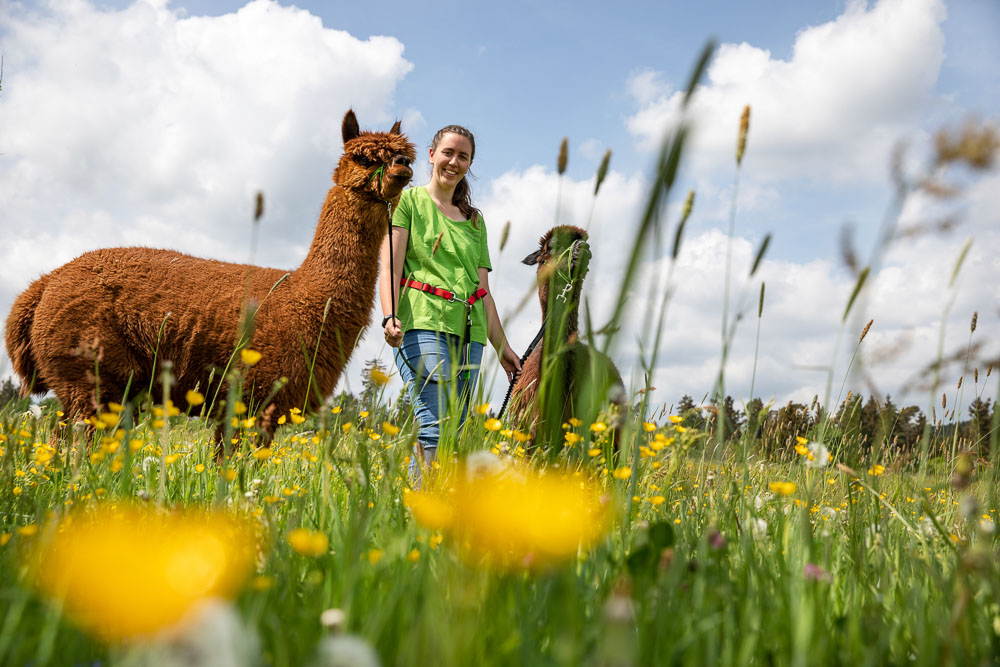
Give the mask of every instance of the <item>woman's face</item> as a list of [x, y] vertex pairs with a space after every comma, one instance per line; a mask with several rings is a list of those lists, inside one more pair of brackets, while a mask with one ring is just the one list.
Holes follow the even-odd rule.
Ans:
[[449, 189], [454, 188], [465, 175], [471, 165], [472, 157], [472, 145], [467, 137], [453, 133], [445, 133], [440, 139], [436, 148], [429, 151], [429, 161], [432, 166], [432, 179], [437, 180], [439, 184]]

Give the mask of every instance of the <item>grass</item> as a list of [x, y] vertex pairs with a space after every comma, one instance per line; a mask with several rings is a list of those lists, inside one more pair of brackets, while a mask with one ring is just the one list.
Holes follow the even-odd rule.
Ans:
[[[219, 664], [226, 653], [239, 665], [365, 664], [353, 639], [387, 665], [989, 664], [1000, 657], [1000, 578], [996, 420], [989, 459], [939, 440], [929, 425], [917, 454], [906, 457], [869, 445], [831, 418], [779, 440], [773, 430], [719, 434], [686, 427], [648, 405], [648, 390], [626, 415], [585, 414], [555, 430], [544, 457], [524, 452], [525, 435], [477, 410], [460, 432], [453, 414], [443, 429], [439, 463], [415, 496], [407, 471], [415, 434], [412, 412], [397, 413], [374, 391], [360, 404], [327, 405], [319, 415], [289, 414], [267, 449], [255, 420], [236, 404], [237, 390], [224, 397], [227, 457], [215, 459], [215, 424], [194, 408], [185, 413], [140, 401], [112, 407], [88, 428], [75, 427], [50, 403], [36, 416], [19, 399], [0, 409], [0, 664]], [[150, 526], [193, 506], [244, 520], [250, 545], [205, 530], [184, 541], [163, 539], [151, 555], [147, 539], [122, 537], [121, 555], [100, 560], [71, 538], [90, 515], [113, 524], [105, 509], [135, 506], [147, 514]], [[655, 181], [602, 347], [611, 352], [640, 255], [659, 239], [674, 238], [672, 257], [677, 257], [684, 221], [669, 235], [662, 215], [681, 164], [687, 125], [683, 119], [662, 145]], [[155, 639], [122, 640], [128, 609], [153, 606], [197, 582], [226, 599], [199, 618]], [[468, 485], [462, 461], [473, 454], [508, 480], [570, 479], [579, 491], [555, 491], [530, 508], [518, 494], [473, 511], [497, 472]], [[50, 582], [82, 567], [93, 597], [82, 603]], [[835, 460], [820, 468], [795, 449], [796, 437], [828, 444]], [[233, 591], [218, 589], [212, 576], [243, 560], [253, 563]], [[556, 527], [571, 537], [575, 522], [601, 536], [591, 545], [551, 544]], [[672, 271], [652, 296], [661, 309], [647, 314], [661, 332], [672, 289]], [[40, 559], [59, 534], [70, 544], [61, 562]], [[167, 578], [151, 571], [163, 551], [181, 565]], [[735, 330], [725, 324], [718, 386], [724, 386], [725, 349]], [[234, 388], [253, 354], [234, 354]], [[691, 95], [712, 54], [707, 47], [691, 77]], [[146, 581], [110, 601], [113, 582]], [[659, 346], [645, 340], [644, 366], [654, 369]], [[583, 498], [594, 515], [558, 514]], [[343, 619], [330, 628], [330, 609], [342, 610]], [[104, 641], [80, 628], [104, 627]], [[586, 337], [595, 341], [586, 304]]]

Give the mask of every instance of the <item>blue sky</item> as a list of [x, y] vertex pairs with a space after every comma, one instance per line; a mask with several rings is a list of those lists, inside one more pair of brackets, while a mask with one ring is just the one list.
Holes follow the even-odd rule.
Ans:
[[[780, 403], [824, 394], [828, 376], [815, 368], [836, 362], [836, 390], [851, 350], [837, 348], [840, 314], [854, 280], [838, 258], [841, 227], [853, 221], [860, 255], [867, 256], [891, 194], [888, 166], [893, 145], [907, 140], [914, 170], [937, 127], [959, 125], [970, 113], [997, 122], [1000, 6], [991, 0], [883, 0], [879, 2], [663, 3], [400, 3], [96, 2], [71, 2], [0, 4], [0, 50], [6, 59], [0, 114], [0, 224], [5, 239], [0, 310], [36, 276], [93, 247], [126, 244], [172, 247], [198, 255], [243, 261], [248, 252], [241, 236], [251, 191], [262, 188], [269, 199], [258, 263], [293, 268], [304, 255], [339, 146], [339, 122], [348, 105], [357, 108], [363, 126], [378, 127], [400, 117], [422, 155], [436, 127], [455, 122], [471, 127], [477, 138], [474, 192], [492, 231], [494, 293], [503, 314], [511, 313], [532, 279], [518, 262], [553, 221], [558, 190], [563, 220], [584, 224], [592, 205], [593, 175], [604, 149], [613, 149], [612, 172], [593, 210], [594, 267], [587, 286], [595, 313], [607, 312], [650, 175], [659, 136], [676, 120], [676, 98], [702, 45], [711, 37], [721, 46], [695, 103], [697, 130], [668, 219], [689, 187], [698, 194], [674, 277], [676, 291], [656, 375], [657, 399], [671, 404], [684, 392], [701, 399], [717, 373], [725, 236], [734, 172], [732, 153], [742, 105], [753, 107], [732, 250], [736, 295], [754, 302], [762, 278], [768, 290], [755, 380], [753, 374], [755, 307], [738, 330], [728, 370], [731, 393], [745, 399], [750, 387]], [[861, 356], [870, 358], [879, 393], [897, 393], [936, 353], [946, 302], [955, 299], [944, 323], [946, 352], [964, 344], [972, 311], [980, 311], [979, 337], [997, 331], [997, 265], [988, 250], [996, 239], [998, 181], [995, 173], [967, 181], [969, 190], [947, 210], [961, 210], [963, 223], [951, 234], [894, 243], [864, 302], [865, 309], [841, 337], [850, 341], [868, 318], [877, 320]], [[639, 310], [623, 332], [615, 357], [630, 381], [637, 366], [637, 340], [645, 336]], [[528, 308], [505, 324], [516, 349], [525, 346], [539, 324]], [[363, 359], [389, 356], [376, 335], [367, 337], [346, 380], [356, 392]], [[904, 208], [904, 225], [927, 219], [941, 206], [916, 196]], [[765, 233], [774, 234], [767, 259], [753, 281], [744, 280], [748, 263]], [[975, 240], [955, 289], [941, 288], [963, 243]], [[560, 187], [554, 172], [556, 150], [564, 135], [570, 139], [570, 167]], [[669, 263], [652, 248], [642, 276], [647, 286]], [[512, 223], [512, 243], [500, 254], [498, 232], [507, 219]], [[983, 357], [996, 356], [996, 342], [984, 337]], [[846, 386], [868, 392], [862, 378], [853, 375]], [[927, 395], [919, 389], [908, 400], [926, 405]]]

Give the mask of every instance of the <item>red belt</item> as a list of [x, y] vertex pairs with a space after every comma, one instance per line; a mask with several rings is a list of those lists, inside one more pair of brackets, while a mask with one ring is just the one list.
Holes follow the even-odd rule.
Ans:
[[439, 297], [451, 302], [457, 302], [465, 304], [469, 308], [488, 294], [487, 290], [483, 288], [478, 289], [467, 299], [461, 299], [456, 297], [454, 293], [434, 286], [429, 284], [409, 279], [403, 278], [400, 283], [401, 286], [410, 288]]

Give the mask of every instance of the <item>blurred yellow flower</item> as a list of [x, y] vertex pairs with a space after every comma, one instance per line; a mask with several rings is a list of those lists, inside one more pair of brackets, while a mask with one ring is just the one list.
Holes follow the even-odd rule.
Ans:
[[484, 426], [487, 430], [492, 431], [498, 431], [501, 427], [501, 423], [499, 419], [493, 418], [489, 418], [484, 422]]
[[286, 423], [287, 419], [286, 415], [281, 415], [277, 420], [277, 425], [282, 425]]
[[123, 405], [113, 402], [109, 402], [108, 407], [109, 411], [115, 413], [121, 413], [124, 409]]
[[603, 422], [595, 422], [590, 425], [590, 430], [595, 433], [601, 433], [607, 430], [607, 425]]
[[445, 529], [451, 527], [454, 516], [454, 509], [446, 500], [437, 494], [413, 491], [406, 489], [403, 493], [403, 503], [410, 511], [416, 521], [427, 528], [434, 529]]
[[796, 452], [800, 455], [808, 455], [809, 451], [807, 447], [802, 444], [796, 444], [794, 448]]
[[240, 351], [240, 355], [242, 362], [248, 366], [252, 366], [258, 363], [262, 359], [262, 354], [255, 350], [249, 348], [245, 348]]
[[378, 549], [373, 549], [368, 552], [367, 556], [370, 564], [374, 565], [380, 561], [383, 556], [383, 552]]
[[331, 413], [334, 414], [338, 414], [341, 412], [342, 408], [339, 406], [335, 406], [331, 408]]
[[240, 415], [244, 414], [247, 410], [246, 405], [242, 401], [238, 400], [234, 402], [234, 412], [236, 415]]
[[479, 404], [475, 406], [475, 411], [477, 415], [483, 416], [487, 414], [490, 408], [490, 403], [486, 401], [485, 403]]
[[322, 555], [327, 552], [329, 544], [328, 538], [326, 534], [318, 531], [314, 531], [304, 528], [298, 528], [289, 532], [287, 539], [292, 549], [301, 555], [314, 558]]
[[660, 495], [656, 495], [649, 499], [652, 505], [657, 506], [665, 502], [665, 497]]
[[631, 467], [623, 466], [618, 468], [612, 472], [613, 477], [620, 480], [625, 480], [630, 478], [632, 473]]
[[370, 372], [370, 378], [372, 382], [379, 386], [383, 386], [388, 383], [389, 379], [389, 375], [377, 368], [373, 368]]
[[675, 431], [682, 434], [686, 432], [687, 432], [688, 428], [678, 424], [674, 426]]
[[797, 486], [795, 482], [773, 482], [768, 486], [772, 492], [782, 496], [788, 496], [796, 492]]
[[511, 435], [514, 440], [520, 443], [528, 442], [531, 438], [530, 435], [517, 430], [514, 430]]
[[796, 440], [798, 445], [805, 445], [809, 442], [808, 439], [801, 436], [796, 436]]
[[349, 422], [346, 423], [345, 423], [341, 426], [342, 430], [342, 431], [345, 435], [349, 433], [352, 429], [353, 428], [353, 424]]
[[363, 419], [369, 416], [369, 411], [364, 410], [359, 413], [359, 418]]
[[591, 457], [596, 457], [600, 455], [601, 455], [602, 451], [600, 448], [592, 448], [588, 450], [588, 455]]
[[872, 476], [881, 476], [885, 471], [885, 467], [881, 465], [877, 464], [872, 467], [868, 469], [868, 474]]
[[570, 417], [568, 421], [571, 426], [573, 427], [577, 427], [581, 426], [583, 422], [579, 419], [575, 417]]
[[307, 419], [299, 414], [291, 414], [290, 419], [293, 424], [299, 425], [305, 422]]
[[656, 423], [652, 422], [643, 422], [643, 428], [645, 432], [651, 432], [655, 431], [657, 427]]
[[675, 424], [680, 424], [683, 420], [683, 418], [679, 416], [674, 415], [670, 415], [668, 418], [671, 423], [677, 425]]
[[400, 428], [386, 421], [382, 421], [382, 427], [383, 431], [386, 435], [393, 436], [399, 433]]
[[257, 460], [266, 460], [272, 457], [272, 449], [268, 447], [263, 447], [256, 450], [252, 453], [253, 458]]
[[581, 441], [582, 441], [583, 437], [579, 434], [572, 432], [566, 432], [564, 436], [565, 441], [567, 446], [571, 446]]
[[186, 392], [185, 397], [186, 402], [193, 407], [203, 404], [205, 400], [204, 396], [199, 392], [195, 390], [190, 390]]
[[411, 550], [407, 555], [407, 559], [412, 563], [416, 563], [420, 560], [421, 554], [419, 549], [415, 549]]
[[103, 506], [89, 513], [71, 515], [40, 544], [34, 563], [34, 583], [46, 594], [61, 600], [67, 614], [81, 627], [104, 640], [113, 641], [151, 635], [178, 622], [200, 599], [233, 597], [252, 570], [257, 542], [249, 523], [222, 512], [193, 511], [165, 514], [154, 508]]

